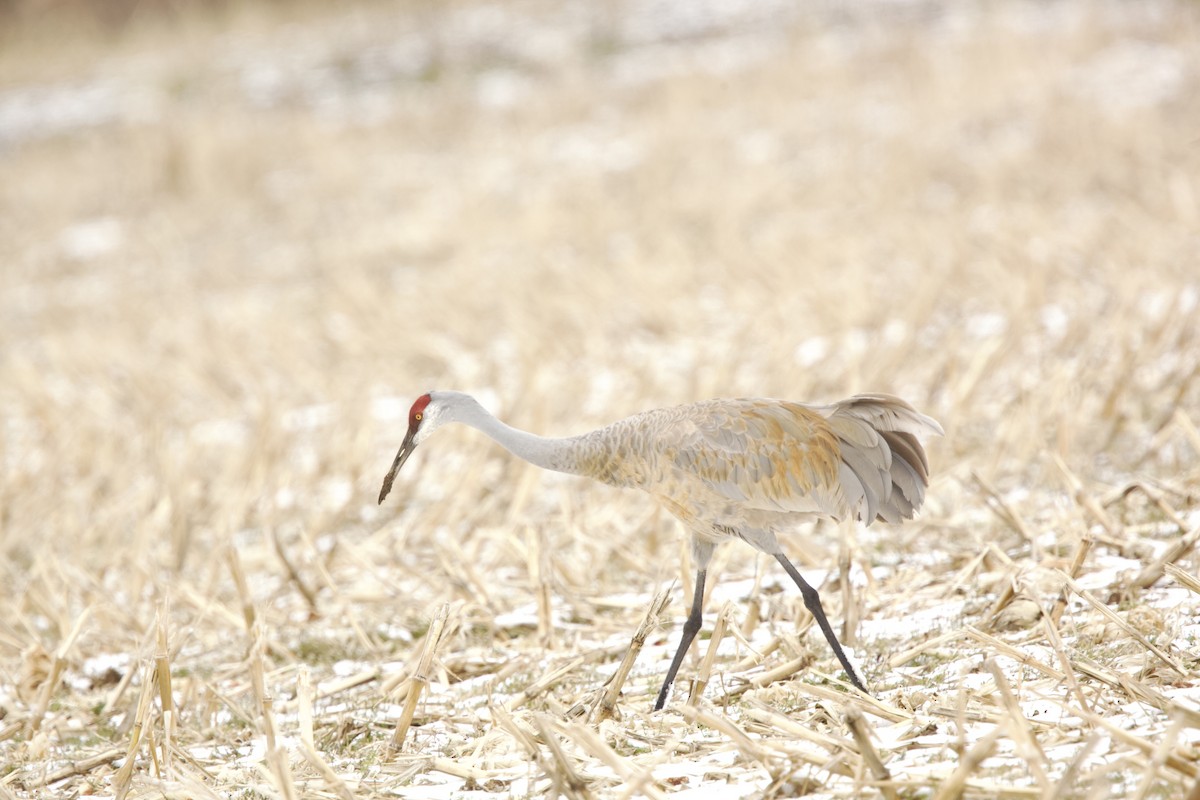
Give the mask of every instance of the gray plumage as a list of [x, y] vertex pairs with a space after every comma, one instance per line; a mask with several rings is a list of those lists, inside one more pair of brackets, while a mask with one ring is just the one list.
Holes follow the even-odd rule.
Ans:
[[869, 524], [877, 519], [892, 523], [912, 518], [923, 502], [930, 469], [919, 436], [943, 434], [941, 425], [899, 398], [884, 394], [863, 394], [825, 406], [766, 399], [718, 399], [640, 413], [586, 434], [560, 438], [540, 437], [503, 424], [463, 392], [437, 391], [419, 397], [410, 411], [409, 430], [379, 493], [382, 504], [398, 471], [416, 446], [444, 423], [459, 422], [479, 429], [523, 459], [544, 468], [590, 477], [614, 486], [639, 488], [650, 494], [689, 529], [698, 572], [697, 591], [681, 644], [658, 699], [660, 709], [683, 656], [699, 627], [705, 573], [716, 543], [736, 537], [777, 558], [801, 588], [805, 601], [856, 687], [865, 690], [828, 625], [816, 594], [784, 556], [775, 532], [812, 518], [857, 519]]

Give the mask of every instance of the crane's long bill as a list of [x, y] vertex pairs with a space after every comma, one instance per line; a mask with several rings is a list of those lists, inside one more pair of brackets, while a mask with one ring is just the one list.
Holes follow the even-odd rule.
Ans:
[[391, 490], [395, 478], [398, 472], [415, 449], [414, 438], [415, 431], [410, 430], [406, 435], [402, 443], [390, 469], [384, 479], [377, 503], [382, 503]]

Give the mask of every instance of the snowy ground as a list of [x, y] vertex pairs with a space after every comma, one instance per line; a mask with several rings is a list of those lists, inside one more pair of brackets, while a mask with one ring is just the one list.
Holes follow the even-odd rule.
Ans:
[[[478, 3], [339, 6], [228, 5], [220, 16], [139, 14], [118, 31], [42, 27], [10, 17], [0, 40], [0, 741], [0, 797], [264, 797], [1120, 797], [1200, 799], [1200, 269], [1200, 15], [1191, 3], [802, 3], [760, 2]], [[874, 696], [852, 691], [786, 575], [744, 546], [718, 552], [704, 627], [664, 713], [650, 710], [678, 637], [692, 580], [680, 529], [645, 497], [526, 467], [471, 431], [445, 430], [413, 456], [384, 506], [374, 502], [416, 395], [432, 387], [466, 389], [511, 424], [549, 434], [576, 433], [641, 409], [725, 394], [827, 401], [864, 390], [897, 392], [942, 422], [947, 436], [929, 444], [933, 481], [921, 518], [907, 525], [797, 530], [785, 545], [823, 600]], [[643, 622], [648, 634], [610, 711], [603, 696]]]

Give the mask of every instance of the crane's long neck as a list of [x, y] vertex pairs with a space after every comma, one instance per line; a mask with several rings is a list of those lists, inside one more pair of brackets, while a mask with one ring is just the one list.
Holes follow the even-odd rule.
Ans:
[[514, 428], [502, 422], [488, 412], [468, 395], [468, 400], [455, 405], [452, 419], [482, 431], [515, 455], [537, 466], [547, 469], [574, 474], [586, 474], [580, 465], [575, 453], [580, 437], [553, 438], [540, 436]]

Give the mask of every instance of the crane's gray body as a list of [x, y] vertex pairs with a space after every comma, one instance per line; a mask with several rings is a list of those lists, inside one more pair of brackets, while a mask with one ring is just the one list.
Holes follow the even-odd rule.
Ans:
[[680, 643], [659, 694], [655, 708], [662, 708], [683, 658], [701, 625], [706, 571], [717, 542], [736, 537], [775, 557], [798, 585], [808, 607], [855, 687], [866, 691], [827, 620], [818, 595], [783, 554], [776, 532], [815, 517], [896, 522], [911, 518], [923, 503], [929, 468], [919, 435], [943, 433], [939, 424], [899, 398], [883, 394], [859, 395], [825, 406], [766, 399], [720, 399], [643, 412], [583, 435], [548, 439], [502, 424], [467, 394], [442, 391], [422, 396], [412, 405], [408, 432], [382, 487], [379, 501], [387, 496], [395, 476], [414, 448], [444, 423], [459, 422], [480, 429], [517, 456], [546, 469], [587, 476], [614, 486], [639, 488], [649, 493], [688, 528], [697, 574], [693, 603]]
[[648, 492], [705, 544], [736, 537], [771, 555], [781, 552], [774, 533], [815, 517], [861, 519], [868, 524], [877, 518], [893, 523], [909, 518], [922, 505], [929, 467], [917, 435], [942, 433], [940, 425], [898, 398], [883, 394], [861, 395], [830, 405], [810, 405], [770, 399], [718, 399], [640, 413], [577, 437], [551, 438], [532, 435], [500, 423], [468, 395], [456, 392], [434, 392], [419, 441], [445, 422], [458, 421], [482, 430], [516, 455], [545, 468], [589, 477], [614, 486], [638, 488]]

